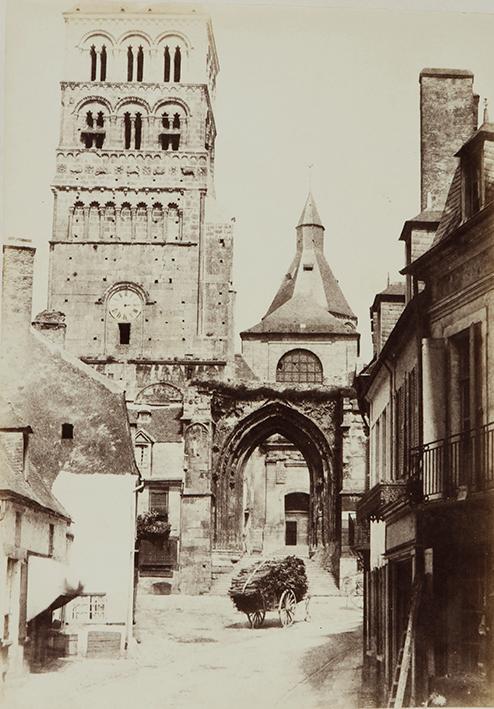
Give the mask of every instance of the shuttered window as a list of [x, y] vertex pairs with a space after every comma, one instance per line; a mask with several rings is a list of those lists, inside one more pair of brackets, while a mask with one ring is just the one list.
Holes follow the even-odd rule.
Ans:
[[169, 494], [167, 489], [161, 489], [151, 488], [149, 491], [149, 511], [158, 512], [164, 514], [168, 514], [168, 502]]

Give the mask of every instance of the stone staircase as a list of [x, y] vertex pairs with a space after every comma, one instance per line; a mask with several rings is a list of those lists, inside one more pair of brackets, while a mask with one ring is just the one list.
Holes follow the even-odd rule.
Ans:
[[225, 553], [214, 552], [213, 561], [213, 582], [209, 595], [227, 595], [233, 577], [237, 575], [242, 568], [261, 562], [266, 559], [286, 556], [292, 554], [303, 559], [305, 563], [310, 596], [339, 596], [340, 592], [329, 572], [322, 568], [317, 560], [309, 558], [305, 547], [300, 550], [295, 547], [286, 547], [269, 554], [246, 554], [241, 557], [232, 557]]

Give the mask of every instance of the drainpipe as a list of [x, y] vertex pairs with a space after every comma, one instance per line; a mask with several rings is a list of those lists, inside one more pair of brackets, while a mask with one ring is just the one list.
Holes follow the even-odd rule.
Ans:
[[133, 628], [136, 593], [135, 576], [135, 547], [136, 543], [135, 530], [135, 524], [137, 513], [137, 495], [143, 491], [145, 484], [139, 473], [137, 485], [132, 489], [130, 517], [135, 523], [131, 526], [130, 547], [130, 555], [129, 564], [130, 570], [128, 606], [126, 629], [125, 648], [128, 652], [131, 641], [133, 638]]

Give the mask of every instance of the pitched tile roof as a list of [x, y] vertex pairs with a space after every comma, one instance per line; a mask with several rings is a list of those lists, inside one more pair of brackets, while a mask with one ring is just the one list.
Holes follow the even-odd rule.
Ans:
[[13, 429], [17, 430], [22, 429], [29, 428], [28, 424], [23, 421], [14, 410], [13, 405], [0, 394], [0, 429], [6, 430]]
[[273, 312], [267, 315], [255, 326], [245, 331], [242, 335], [251, 333], [278, 334], [339, 334], [344, 335], [357, 334], [353, 323], [339, 319], [309, 297], [300, 294], [293, 297]]
[[[10, 400], [19, 416], [30, 423], [33, 431], [30, 442], [30, 458], [48, 488], [61, 471], [79, 474], [137, 474], [124, 395], [118, 386], [31, 329], [24, 339], [14, 340], [0, 362], [0, 387], [6, 398]], [[72, 423], [74, 432], [73, 440], [61, 440], [61, 423]]]
[[158, 406], [152, 406], [146, 407], [150, 414], [142, 424], [138, 420], [139, 409], [133, 409], [129, 410], [129, 419], [131, 423], [136, 424], [138, 428], [143, 428], [152, 438], [156, 442], [181, 442], [183, 439], [183, 429], [182, 422], [183, 406], [181, 404], [160, 407]]
[[0, 495], [12, 495], [22, 498], [27, 501], [56, 514], [70, 520], [69, 514], [45, 484], [37, 471], [33, 465], [29, 463], [27, 481], [22, 473], [17, 473], [11, 464], [8, 454], [0, 440]]
[[245, 381], [253, 381], [258, 379], [241, 354], [235, 354], [235, 379]]
[[432, 248], [445, 239], [461, 222], [462, 217], [461, 204], [461, 166], [457, 166], [450, 187], [443, 212], [442, 216], [437, 229], [432, 245]]

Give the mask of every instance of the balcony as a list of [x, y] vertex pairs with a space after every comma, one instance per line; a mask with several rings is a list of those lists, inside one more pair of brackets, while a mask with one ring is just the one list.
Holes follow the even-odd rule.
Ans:
[[482, 492], [494, 488], [494, 421], [482, 427], [425, 444], [410, 451], [407, 490], [410, 501], [421, 502], [450, 499], [464, 499], [469, 494]]
[[404, 496], [406, 489], [406, 480], [398, 480], [396, 481], [381, 481], [375, 485], [362, 496], [357, 508], [357, 522], [362, 523], [366, 520], [378, 520], [383, 519], [386, 509], [398, 503]]

